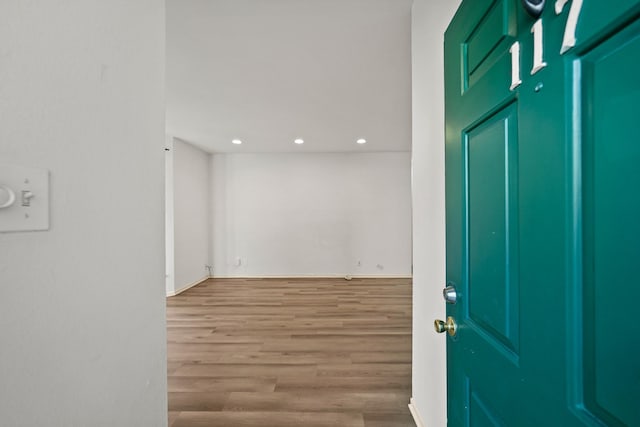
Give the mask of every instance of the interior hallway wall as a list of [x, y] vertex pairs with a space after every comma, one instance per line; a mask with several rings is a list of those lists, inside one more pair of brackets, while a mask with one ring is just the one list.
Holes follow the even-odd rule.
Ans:
[[411, 276], [411, 226], [410, 153], [398, 153], [218, 154], [212, 156], [212, 207], [213, 217], [212, 238], [214, 277], [318, 276]]
[[50, 170], [50, 231], [0, 233], [0, 423], [4, 426], [73, 426], [112, 427], [167, 426], [167, 409], [164, 256], [163, 152], [164, 134], [164, 0], [61, 0], [51, 1], [2, 1], [0, 12], [0, 168], [6, 163]]
[[210, 205], [210, 155], [195, 146], [174, 138], [171, 150], [173, 183], [173, 210], [174, 268], [174, 293], [178, 293], [182, 290], [209, 277], [207, 265], [210, 265]]
[[445, 306], [441, 292], [445, 284], [445, 222], [444, 149], [445, 140], [444, 127], [444, 32], [461, 0], [415, 0], [412, 12], [413, 125], [412, 161], [413, 223], [413, 252], [414, 262], [413, 299], [413, 367], [412, 372], [413, 394], [413, 406], [427, 427], [445, 427], [447, 422], [446, 405], [446, 338], [433, 332], [433, 319], [445, 319]]
[[175, 276], [175, 263], [174, 214], [174, 190], [173, 143], [173, 137], [165, 134], [165, 278], [166, 296], [176, 295]]

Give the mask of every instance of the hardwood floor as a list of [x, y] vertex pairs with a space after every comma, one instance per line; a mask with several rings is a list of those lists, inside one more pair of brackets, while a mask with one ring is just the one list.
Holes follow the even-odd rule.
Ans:
[[398, 427], [415, 426], [407, 407], [411, 391], [411, 281], [407, 279], [305, 279], [212, 279], [167, 301], [168, 349], [169, 427], [272, 427]]

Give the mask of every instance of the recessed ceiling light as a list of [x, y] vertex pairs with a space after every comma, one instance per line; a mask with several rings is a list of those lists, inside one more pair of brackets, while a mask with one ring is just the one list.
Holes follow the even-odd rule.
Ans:
[[358, 145], [359, 144], [365, 144], [367, 141], [365, 139], [361, 138], [356, 141]]
[[242, 144], [242, 141], [238, 139], [233, 139], [232, 142], [233, 144], [238, 145]]
[[295, 138], [294, 143], [299, 145], [304, 143], [304, 140], [299, 138], [297, 139], [296, 140]]

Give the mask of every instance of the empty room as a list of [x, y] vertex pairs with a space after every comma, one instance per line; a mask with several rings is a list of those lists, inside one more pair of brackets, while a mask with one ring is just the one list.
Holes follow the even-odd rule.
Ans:
[[411, 197], [411, 1], [292, 2], [288, 1], [167, 1], [167, 136], [166, 140], [168, 400], [169, 426], [401, 426], [414, 425], [408, 406], [411, 395], [412, 226]]

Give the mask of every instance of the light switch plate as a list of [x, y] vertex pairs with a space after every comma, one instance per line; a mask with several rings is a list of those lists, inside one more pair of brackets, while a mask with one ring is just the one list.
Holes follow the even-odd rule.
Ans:
[[29, 231], [40, 231], [49, 229], [49, 171], [44, 169], [26, 167], [11, 165], [0, 164], [0, 184], [4, 189], [8, 189], [15, 194], [15, 201], [8, 207], [0, 208], [0, 232]]

